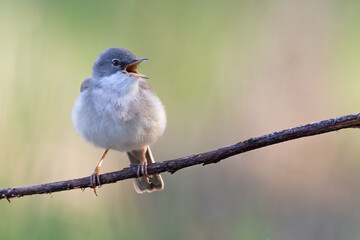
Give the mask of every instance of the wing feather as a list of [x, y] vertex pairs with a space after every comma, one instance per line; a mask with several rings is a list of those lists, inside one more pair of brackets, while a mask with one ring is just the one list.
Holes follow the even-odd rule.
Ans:
[[92, 80], [91, 78], [86, 78], [82, 83], [80, 88], [80, 92], [82, 92], [89, 88], [91, 86]]

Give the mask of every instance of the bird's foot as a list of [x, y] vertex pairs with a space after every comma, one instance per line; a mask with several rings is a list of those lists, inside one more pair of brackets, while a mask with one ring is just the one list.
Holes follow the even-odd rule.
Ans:
[[90, 177], [90, 187], [92, 187], [94, 191], [94, 193], [97, 197], [96, 187], [98, 186], [100, 189], [101, 185], [100, 176], [99, 171], [100, 173], [100, 168], [98, 167], [96, 167], [93, 174]]
[[146, 181], [149, 183], [150, 183], [149, 180], [149, 175], [147, 169], [147, 163], [145, 162], [146, 163], [141, 163], [138, 165], [137, 174], [139, 181], [141, 177], [145, 177]]

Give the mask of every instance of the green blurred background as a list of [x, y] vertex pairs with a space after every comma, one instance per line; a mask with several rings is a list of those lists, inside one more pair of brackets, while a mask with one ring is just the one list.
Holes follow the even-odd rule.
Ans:
[[[244, 0], [240, 1], [185, 0], [181, 1], [59, 1], [0, 1], [0, 188], [21, 186], [82, 177], [91, 174], [103, 151], [88, 144], [72, 129], [71, 110], [83, 79], [91, 75], [91, 68], [99, 53], [109, 47], [123, 47], [151, 60], [141, 66], [141, 72], [149, 76], [151, 84], [166, 106], [168, 121], [167, 131], [152, 148], [157, 162], [209, 150], [282, 129], [360, 111], [360, 1], [289, 1], [285, 0], [263, 1]], [[96, 198], [91, 189], [69, 191], [48, 195], [31, 196], [13, 200], [11, 204], [4, 200], [0, 201], [0, 239], [7, 239], [278, 239], [335, 239], [358, 239], [360, 235], [360, 132], [356, 128], [284, 143], [240, 155], [217, 164], [205, 167], [197, 166], [182, 170], [173, 175], [163, 174], [165, 189], [161, 192], [140, 195], [134, 192], [131, 180], [103, 186]], [[112, 151], [103, 165], [102, 172], [109, 172], [129, 166], [125, 154]]]

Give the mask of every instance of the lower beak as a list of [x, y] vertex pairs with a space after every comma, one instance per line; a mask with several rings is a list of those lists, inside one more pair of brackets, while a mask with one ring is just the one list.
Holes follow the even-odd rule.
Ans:
[[137, 66], [142, 62], [148, 60], [147, 58], [142, 58], [144, 59], [139, 59], [133, 63], [132, 63], [125, 67], [124, 71], [127, 73], [128, 73], [132, 76], [138, 78], [143, 78], [148, 79], [148, 77], [147, 76], [142, 74], [137, 71]]

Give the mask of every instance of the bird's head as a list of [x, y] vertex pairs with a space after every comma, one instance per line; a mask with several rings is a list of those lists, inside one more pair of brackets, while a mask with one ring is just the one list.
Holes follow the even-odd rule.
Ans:
[[139, 73], [137, 70], [138, 65], [142, 62], [148, 60], [147, 58], [138, 59], [134, 54], [127, 50], [122, 48], [109, 48], [101, 53], [98, 58], [95, 62], [93, 66], [93, 77], [98, 78], [107, 77], [119, 72], [123, 74], [128, 74], [132, 77], [137, 78], [149, 78], [144, 75]]

